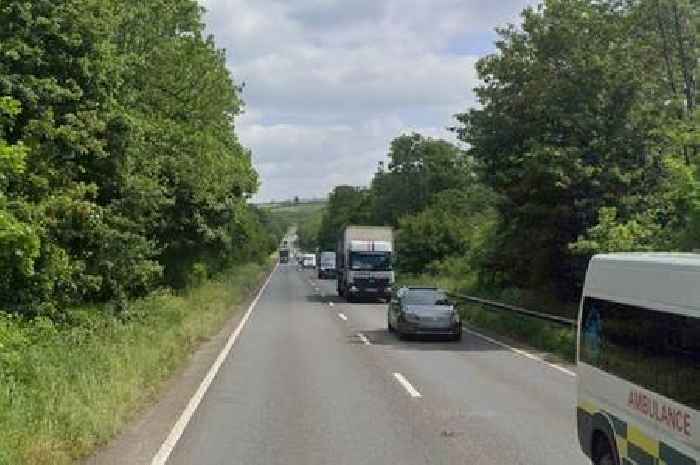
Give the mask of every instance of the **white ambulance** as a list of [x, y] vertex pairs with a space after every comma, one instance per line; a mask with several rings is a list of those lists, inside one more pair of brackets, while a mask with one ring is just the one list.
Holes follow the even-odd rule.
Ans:
[[700, 463], [700, 333], [700, 254], [612, 254], [595, 256], [590, 263], [586, 277], [579, 316], [577, 365], [578, 383], [578, 435], [582, 449], [596, 465], [691, 465]]

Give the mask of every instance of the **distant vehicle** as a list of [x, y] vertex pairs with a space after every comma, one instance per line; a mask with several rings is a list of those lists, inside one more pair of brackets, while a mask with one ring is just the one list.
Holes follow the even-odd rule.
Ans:
[[283, 248], [279, 250], [279, 255], [280, 263], [288, 263], [289, 261], [289, 256], [290, 252], [288, 248]]
[[397, 333], [401, 338], [410, 335], [433, 335], [446, 336], [453, 340], [460, 340], [462, 336], [462, 328], [459, 315], [454, 306], [450, 301], [445, 291], [432, 287], [401, 287], [389, 302], [387, 319], [388, 331]]
[[318, 279], [332, 279], [336, 278], [336, 253], [331, 251], [325, 251], [321, 252], [318, 264]]
[[305, 268], [315, 268], [316, 266], [316, 256], [313, 254], [304, 254], [302, 260], [302, 267]]
[[338, 294], [351, 301], [358, 297], [367, 296], [386, 299], [390, 298], [394, 281], [394, 273], [392, 269], [393, 232], [390, 227], [356, 226], [346, 226], [338, 240], [336, 254], [337, 286]]
[[577, 362], [578, 406], [577, 410], [578, 436], [582, 450], [598, 465], [645, 464], [696, 464], [700, 457], [700, 287], [700, 254], [611, 254], [594, 256], [587, 271], [579, 314]]

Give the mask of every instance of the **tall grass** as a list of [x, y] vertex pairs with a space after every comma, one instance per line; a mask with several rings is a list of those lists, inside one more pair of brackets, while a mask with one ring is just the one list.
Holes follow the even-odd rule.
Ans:
[[85, 456], [114, 436], [139, 409], [154, 399], [163, 383], [201, 342], [213, 335], [260, 283], [270, 265], [251, 264], [243, 266], [179, 295], [162, 292], [132, 303], [127, 316], [116, 317], [95, 309], [77, 309], [69, 313], [69, 321], [59, 324], [46, 320], [25, 321], [0, 313], [0, 464], [64, 465]]

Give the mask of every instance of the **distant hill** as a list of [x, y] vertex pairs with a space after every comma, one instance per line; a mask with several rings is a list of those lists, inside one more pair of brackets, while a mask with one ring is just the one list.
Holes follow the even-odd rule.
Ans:
[[280, 201], [276, 201], [260, 203], [256, 203], [255, 205], [261, 208], [266, 208], [271, 209], [289, 207], [309, 205], [316, 205], [320, 204], [324, 205], [327, 203], [327, 199], [300, 199], [297, 201], [290, 200]]

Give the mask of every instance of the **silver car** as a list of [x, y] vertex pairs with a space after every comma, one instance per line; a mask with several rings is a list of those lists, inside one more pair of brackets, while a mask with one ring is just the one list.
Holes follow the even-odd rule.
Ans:
[[447, 336], [454, 340], [460, 340], [463, 332], [459, 315], [454, 306], [450, 301], [445, 291], [434, 287], [402, 287], [393, 295], [388, 308], [388, 331], [397, 333], [401, 338], [410, 335], [438, 335]]

